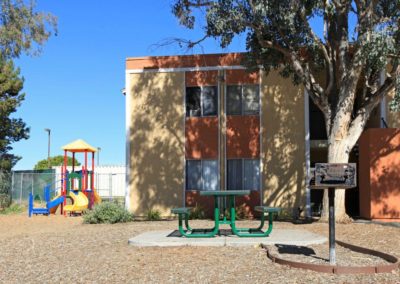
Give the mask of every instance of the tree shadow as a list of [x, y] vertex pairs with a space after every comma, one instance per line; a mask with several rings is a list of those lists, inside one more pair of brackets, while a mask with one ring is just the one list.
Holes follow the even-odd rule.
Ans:
[[[183, 119], [184, 115], [184, 73], [172, 73], [147, 72], [138, 74], [129, 74], [132, 88], [129, 92], [131, 96], [130, 116], [131, 120], [130, 133], [130, 165], [131, 169], [129, 183], [131, 204], [134, 214], [143, 215], [149, 210], [153, 209], [161, 211], [162, 215], [170, 215], [169, 209], [183, 204], [184, 174], [184, 157], [185, 145], [184, 132], [185, 124]], [[157, 66], [157, 60], [155, 60], [150, 66]], [[171, 58], [169, 62], [163, 64], [175, 64]], [[181, 172], [180, 177], [175, 174]]]
[[[161, 211], [162, 215], [170, 215], [169, 208], [185, 205], [185, 180], [184, 176], [185, 168], [185, 149], [192, 146], [185, 142], [185, 131], [189, 130], [186, 124], [185, 111], [185, 72], [174, 72], [166, 73], [159, 67], [168, 68], [178, 66], [183, 67], [187, 65], [194, 66], [215, 66], [215, 62], [199, 57], [191, 62], [185, 57], [172, 57], [154, 58], [143, 58], [142, 69], [155, 69], [148, 72], [127, 75], [131, 88], [126, 94], [131, 96], [129, 117], [131, 121], [129, 137], [130, 145], [130, 173], [129, 182], [131, 207], [135, 215], [144, 215], [149, 209], [156, 209]], [[256, 128], [256, 133], [248, 133], [252, 137], [257, 136], [259, 130], [261, 137], [261, 161], [263, 191], [262, 202], [269, 206], [277, 206], [289, 208], [295, 216], [299, 213], [298, 208], [305, 205], [305, 175], [304, 120], [304, 101], [303, 88], [299, 86], [294, 86], [286, 79], [281, 78], [276, 72], [271, 72], [268, 76], [262, 78], [261, 97], [261, 130]], [[255, 144], [248, 147], [254, 151], [257, 147], [257, 141], [251, 139]], [[200, 149], [194, 149], [196, 153]], [[194, 132], [194, 136], [199, 134]]]
[[360, 186], [362, 186], [360, 193], [366, 196], [360, 196], [364, 207], [367, 202], [371, 213], [371, 218], [400, 218], [400, 129], [369, 129], [361, 139], [360, 148], [360, 172], [363, 176], [360, 176]]
[[261, 150], [265, 153], [263, 159], [264, 203], [270, 206], [278, 206], [285, 207], [293, 212], [286, 212], [294, 216], [298, 215], [299, 207], [304, 207], [305, 203], [305, 152], [304, 141], [305, 137], [304, 114], [304, 92], [302, 86], [296, 86], [276, 73], [272, 72], [267, 77], [263, 77], [262, 122], [263, 127], [262, 136], [262, 145], [267, 148]]

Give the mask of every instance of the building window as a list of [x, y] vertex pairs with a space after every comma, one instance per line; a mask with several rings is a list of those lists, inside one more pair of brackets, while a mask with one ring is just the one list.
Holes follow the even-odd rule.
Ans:
[[217, 116], [218, 112], [218, 90], [216, 86], [206, 86], [202, 87], [186, 87], [186, 116], [190, 117]]
[[227, 115], [258, 115], [260, 111], [260, 102], [259, 100], [260, 96], [259, 85], [228, 85], [227, 88], [226, 102], [227, 108]]
[[260, 190], [260, 159], [227, 159], [227, 190]]
[[197, 190], [212, 191], [218, 189], [218, 164], [217, 160], [186, 160], [186, 190]]

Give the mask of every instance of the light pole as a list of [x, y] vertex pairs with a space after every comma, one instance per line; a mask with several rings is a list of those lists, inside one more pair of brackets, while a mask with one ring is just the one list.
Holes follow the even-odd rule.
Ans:
[[99, 166], [99, 159], [100, 155], [101, 147], [97, 147], [98, 152], [97, 157], [97, 166]]
[[51, 129], [47, 128], [43, 129], [47, 132], [48, 132], [48, 156], [47, 158], [48, 162], [48, 166], [49, 170], [51, 168], [50, 159], [50, 139]]

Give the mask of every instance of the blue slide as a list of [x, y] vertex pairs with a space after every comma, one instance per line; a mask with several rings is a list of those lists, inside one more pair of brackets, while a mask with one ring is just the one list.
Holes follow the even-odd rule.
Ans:
[[57, 196], [51, 200], [50, 199], [50, 190], [47, 186], [44, 189], [44, 194], [46, 202], [46, 207], [44, 208], [34, 208], [33, 205], [33, 195], [34, 194], [30, 193], [29, 198], [29, 207], [28, 212], [30, 218], [33, 214], [41, 214], [48, 215], [51, 213], [55, 213], [59, 205], [63, 203], [65, 198], [64, 196]]

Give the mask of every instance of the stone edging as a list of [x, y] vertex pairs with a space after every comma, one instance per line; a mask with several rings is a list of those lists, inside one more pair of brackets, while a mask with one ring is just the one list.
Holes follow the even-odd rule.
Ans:
[[357, 246], [336, 240], [336, 244], [359, 253], [368, 254], [381, 258], [389, 262], [389, 264], [378, 265], [372, 266], [353, 266], [355, 267], [342, 266], [324, 265], [307, 263], [292, 261], [280, 258], [272, 254], [265, 245], [261, 246], [266, 249], [267, 255], [273, 262], [284, 265], [287, 265], [291, 267], [310, 270], [318, 272], [326, 273], [343, 274], [366, 274], [383, 273], [387, 273], [392, 271], [400, 267], [400, 260], [395, 256], [378, 251], [373, 250]]

